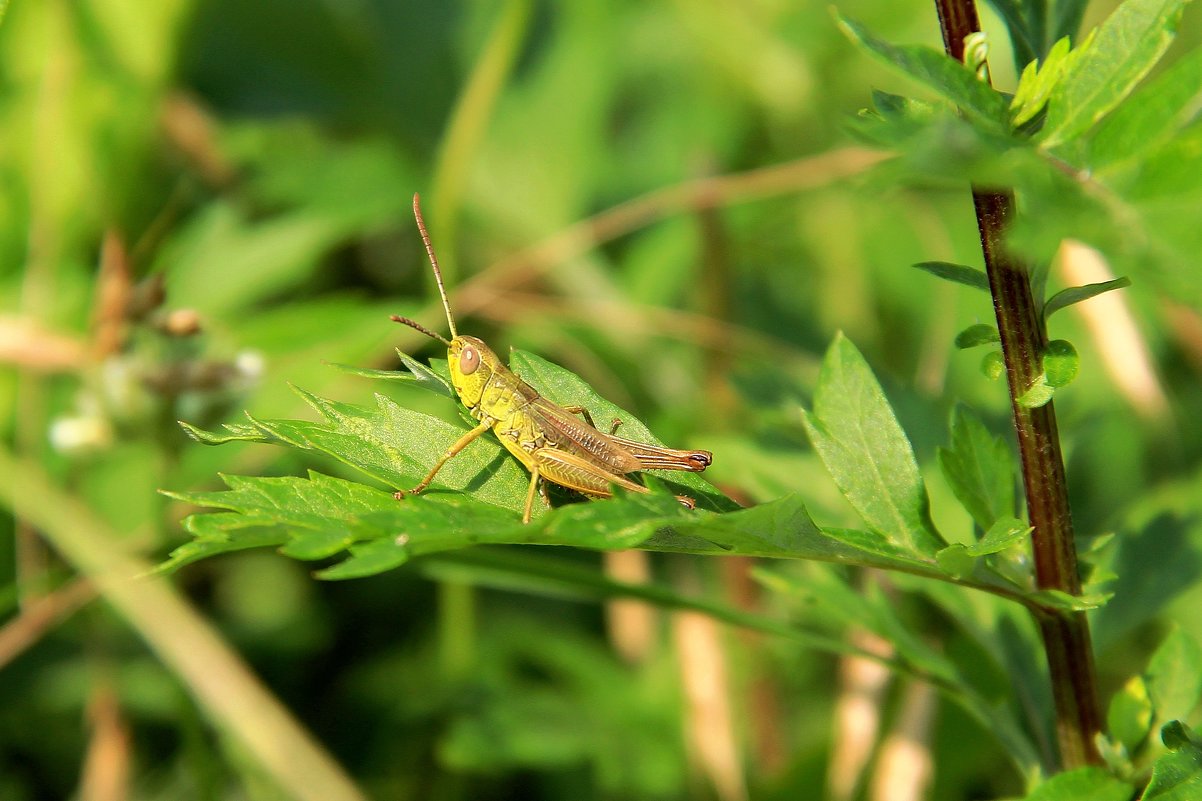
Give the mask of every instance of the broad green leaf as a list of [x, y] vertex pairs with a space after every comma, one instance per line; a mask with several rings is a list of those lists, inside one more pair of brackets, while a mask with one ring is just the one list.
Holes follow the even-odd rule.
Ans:
[[1058, 388], [1066, 386], [1074, 380], [1079, 370], [1079, 357], [1073, 345], [1066, 340], [1054, 340], [1049, 342], [1042, 357], [1042, 364], [1044, 372], [1044, 380], [1049, 387]]
[[987, 324], [975, 324], [958, 333], [955, 340], [955, 346], [959, 349], [968, 349], [982, 345], [1000, 342], [1000, 338], [996, 326]]
[[[197, 539], [177, 549], [160, 569], [173, 570], [204, 557], [228, 551], [288, 543], [288, 555], [303, 559], [324, 558], [339, 552], [357, 539], [379, 535], [377, 531], [362, 526], [358, 521], [369, 512], [388, 509], [397, 504], [392, 494], [311, 471], [308, 479], [293, 477], [254, 478], [234, 476], [222, 476], [229, 490], [217, 492], [164, 492], [170, 497], [196, 505], [230, 510], [234, 514], [216, 513], [190, 516], [183, 524]], [[265, 535], [265, 529], [287, 527], [287, 531]]]
[[687, 510], [670, 495], [629, 493], [613, 500], [574, 503], [549, 511], [528, 524], [520, 523], [518, 509], [499, 507], [459, 494], [430, 493], [397, 500], [390, 493], [312, 472], [309, 477], [225, 477], [228, 491], [168, 494], [182, 501], [229, 511], [189, 516], [184, 525], [198, 539], [176, 550], [162, 569], [175, 569], [209, 555], [265, 545], [283, 545], [283, 554], [304, 560], [327, 559], [349, 550], [348, 559], [318, 574], [323, 578], [361, 577], [399, 566], [416, 556], [484, 544], [547, 544], [613, 550], [640, 546], [655, 550], [704, 554], [799, 558], [934, 574], [933, 567], [908, 556], [874, 533], [841, 530], [821, 531], [809, 518], [801, 502], [792, 497], [725, 515]]
[[1202, 796], [1202, 743], [1187, 726], [1179, 721], [1175, 721], [1162, 728], [1161, 739], [1171, 751], [1157, 760], [1153, 766], [1152, 778], [1139, 801], [1194, 801]]
[[1020, 126], [1032, 119], [1043, 110], [1052, 92], [1069, 62], [1070, 40], [1066, 37], [1059, 40], [1049, 52], [1043, 64], [1031, 61], [1024, 68], [1010, 105], [1013, 126]]
[[1202, 98], [1202, 48], [1195, 48], [1153, 80], [1133, 94], [1128, 102], [1121, 104], [1100, 125], [1090, 139], [1086, 164], [1098, 171], [1139, 156], [1164, 144], [1197, 115]]
[[[460, 427], [403, 407], [382, 396], [376, 397], [377, 408], [371, 409], [325, 400], [299, 389], [298, 393], [326, 419], [324, 424], [301, 421], [251, 419], [251, 426], [226, 427], [229, 433], [209, 433], [184, 425], [192, 436], [210, 445], [235, 440], [268, 442], [321, 451], [396, 489], [412, 488], [451, 445], [471, 427], [467, 420]], [[482, 500], [503, 508], [522, 509], [529, 481], [528, 475], [491, 434], [484, 434], [446, 464], [435, 479], [434, 488], [468, 490]], [[624, 427], [621, 432], [626, 438], [660, 444], [639, 420], [601, 398], [578, 377], [538, 357], [517, 351], [512, 358], [526, 380], [551, 399], [563, 398], [565, 403], [580, 403], [594, 412], [597, 420], [622, 419]], [[696, 500], [700, 507], [721, 510], [737, 508], [699, 475], [672, 471], [648, 471]], [[421, 384], [443, 395], [446, 384], [439, 372], [407, 359], [408, 365]], [[393, 378], [391, 372], [379, 377]]]
[[1013, 516], [1015, 512], [1016, 467], [1011, 447], [1003, 438], [992, 435], [973, 411], [961, 404], [953, 409], [950, 427], [950, 448], [938, 448], [937, 457], [940, 467], [954, 494], [982, 531], [989, 530], [996, 520]]
[[980, 270], [964, 265], [939, 261], [927, 261], [914, 264], [913, 266], [946, 280], [989, 292], [988, 278], [985, 273]]
[[1153, 708], [1148, 692], [1148, 688], [1141, 676], [1134, 676], [1125, 683], [1111, 699], [1107, 715], [1107, 729], [1112, 739], [1122, 744], [1128, 754], [1134, 754], [1150, 733], [1153, 720]]
[[967, 115], [987, 127], [999, 130], [1008, 130], [1006, 103], [1002, 96], [981, 80], [963, 64], [952, 59], [940, 50], [924, 46], [898, 46], [872, 36], [866, 29], [850, 19], [836, 15], [837, 23], [848, 36], [878, 58], [920, 82], [956, 105]]
[[842, 493], [871, 528], [882, 533], [895, 546], [918, 557], [929, 558], [944, 544], [930, 521], [927, 495], [910, 442], [901, 428], [881, 388], [861, 354], [841, 333], [830, 346], [824, 359], [810, 412], [803, 411], [803, 422], [812, 444]]
[[1084, 46], [1076, 51], [1071, 64], [1050, 96], [1046, 122], [1041, 134], [1042, 143], [1049, 148], [1060, 145], [1088, 130], [1125, 98], [1153, 66], [1171, 43], [1186, 0], [1127, 0], [1118, 7]]
[[[319, 451], [355, 468], [395, 490], [408, 489], [416, 484], [451, 445], [470, 429], [465, 422], [460, 426], [402, 407], [384, 396], [377, 395], [375, 409], [325, 400], [299, 389], [295, 390], [325, 419], [322, 423], [300, 420], [251, 420], [251, 426], [238, 426], [229, 434], [201, 432], [190, 425], [185, 428], [207, 445], [236, 440], [249, 440]], [[480, 437], [444, 466], [428, 493], [447, 489], [471, 492], [482, 501], [517, 511], [523, 508], [529, 476], [490, 435]]]
[[1096, 767], [1086, 767], [1057, 774], [1037, 786], [1031, 793], [1024, 797], [1023, 801], [1129, 801], [1134, 789], [1131, 785], [1116, 778], [1104, 769]]
[[1202, 649], [1194, 638], [1179, 628], [1174, 628], [1165, 638], [1152, 656], [1145, 674], [1148, 691], [1157, 721], [1163, 723], [1176, 718], [1184, 718], [1194, 710], [1202, 696]]
[[1126, 276], [1111, 280], [1085, 285], [1067, 288], [1059, 292], [1046, 302], [1043, 312], [1045, 320], [1058, 310], [1094, 297], [1105, 292], [1130, 286], [1132, 282]]

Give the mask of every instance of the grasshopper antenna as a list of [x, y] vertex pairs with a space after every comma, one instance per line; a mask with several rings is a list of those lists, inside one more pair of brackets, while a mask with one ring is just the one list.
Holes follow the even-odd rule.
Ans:
[[[448, 322], [452, 338], [458, 337], [454, 319], [452, 315], [442, 276], [431, 242], [430, 238], [421, 213], [419, 194], [415, 193], [413, 199], [413, 209], [419, 230], [433, 270]], [[415, 325], [420, 330], [425, 330]]]
[[415, 321], [405, 317], [397, 315], [391, 315], [389, 319], [415, 329], [431, 338], [441, 342], [449, 348], [451, 345], [450, 341], [438, 334], [426, 328]]

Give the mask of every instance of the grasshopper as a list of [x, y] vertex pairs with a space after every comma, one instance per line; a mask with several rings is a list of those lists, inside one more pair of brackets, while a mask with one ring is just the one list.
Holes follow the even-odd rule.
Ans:
[[[620, 421], [615, 420], [608, 434], [597, 429], [588, 410], [581, 406], [560, 406], [548, 400], [508, 368], [484, 342], [475, 337], [458, 334], [435, 254], [420, 209], [419, 196], [414, 194], [413, 211], [438, 286], [451, 336], [450, 340], [405, 317], [395, 315], [390, 318], [446, 345], [452, 384], [458, 396], [478, 424], [453, 444], [414, 489], [395, 493], [398, 499], [425, 490], [446, 462], [491, 428], [501, 444], [532, 473], [524, 508], [523, 523], [530, 521], [535, 493], [542, 479], [593, 497], [612, 497], [612, 485], [647, 494], [649, 489], [626, 476], [639, 470], [660, 469], [701, 472], [712, 463], [712, 453], [702, 450], [677, 450], [614, 436]], [[692, 509], [695, 501], [687, 496], [676, 496], [681, 503]], [[550, 502], [542, 485], [544, 503]]]

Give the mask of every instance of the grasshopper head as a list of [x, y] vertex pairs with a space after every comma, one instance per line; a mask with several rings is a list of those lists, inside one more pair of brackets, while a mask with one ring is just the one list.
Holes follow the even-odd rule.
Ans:
[[499, 357], [482, 341], [474, 336], [460, 335], [450, 340], [448, 346], [448, 360], [453, 386], [462, 402], [469, 407], [477, 405], [488, 381], [502, 366]]

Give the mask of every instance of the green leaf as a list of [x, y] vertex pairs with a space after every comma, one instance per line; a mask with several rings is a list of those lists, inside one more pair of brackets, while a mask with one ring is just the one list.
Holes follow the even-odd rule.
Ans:
[[[324, 423], [283, 420], [253, 420], [256, 426], [279, 442], [324, 453], [355, 468], [397, 490], [405, 490], [415, 485], [457, 439], [469, 430], [468, 424], [454, 425], [437, 418], [408, 409], [381, 395], [376, 395], [376, 409], [371, 409], [324, 399], [297, 388], [297, 393], [325, 419]], [[481, 436], [447, 463], [436, 477], [432, 488], [468, 491], [481, 500], [501, 507], [521, 510], [529, 477], [493, 437]]]
[[1066, 36], [1055, 43], [1041, 66], [1034, 61], [1029, 62], [1023, 70], [1009, 108], [1013, 114], [1012, 123], [1017, 128], [1030, 120], [1043, 110], [1053, 90], [1061, 78], [1066, 67], [1069, 63], [1070, 41]]
[[1161, 734], [1163, 742], [1171, 751], [1157, 760], [1153, 766], [1152, 778], [1139, 801], [1194, 801], [1202, 796], [1202, 743], [1187, 726], [1179, 721], [1174, 721], [1163, 727]]
[[877, 90], [872, 91], [872, 107], [860, 109], [856, 116], [845, 120], [849, 132], [866, 142], [882, 148], [901, 150], [909, 140], [922, 134], [930, 125], [939, 112], [929, 103]]
[[1096, 767], [1086, 767], [1057, 774], [1037, 786], [1023, 801], [1129, 801], [1134, 789], [1131, 785], [1116, 778], [1104, 769]]
[[398, 350], [397, 352], [403, 364], [417, 383], [424, 388], [453, 399], [457, 397], [451, 383], [449, 369], [445, 360], [431, 360], [431, 366], [427, 366]]
[[803, 422], [811, 443], [842, 493], [871, 528], [884, 534], [892, 544], [913, 555], [929, 558], [944, 544], [930, 521], [927, 495], [910, 442], [901, 428], [881, 388], [861, 354], [848, 339], [840, 333], [826, 352], [810, 412], [803, 411]]
[[1195, 118], [1202, 100], [1202, 48], [1195, 48], [1153, 80], [1133, 94], [1129, 101], [1120, 105], [1100, 125], [1089, 141], [1089, 153], [1086, 161], [1096, 172], [1132, 160], [1163, 145]]
[[[842, 574], [832, 570], [797, 566], [768, 564], [755, 570], [755, 578], [775, 593], [795, 596], [800, 602], [798, 612], [816, 623], [843, 633], [849, 627], [866, 628], [894, 645], [897, 659], [903, 664], [940, 678], [943, 692], [997, 738], [1024, 773], [1038, 765], [1037, 751], [1023, 727], [1015, 720], [1010, 706], [998, 703], [992, 687], [984, 695], [978, 687], [983, 672], [978, 658], [958, 662], [954, 654], [915, 634], [914, 624], [903, 620], [899, 614], [900, 605], [895, 594], [883, 592], [869, 579], [867, 592], [853, 588]], [[901, 588], [926, 587], [942, 600], [956, 599], [944, 605], [964, 610], [966, 596], [961, 590], [939, 582], [917, 581], [901, 583]], [[966, 633], [978, 637], [990, 630], [980, 619], [964, 622]], [[977, 597], [985, 603], [972, 604], [974, 609], [995, 609], [1004, 605], [1000, 600], [996, 605]]]
[[992, 525], [981, 540], [969, 545], [957, 543], [948, 546], [937, 553], [936, 560], [940, 567], [950, 574], [959, 577], [967, 577], [973, 574], [982, 558], [1002, 551], [1026, 539], [1032, 530], [1025, 522], [1014, 518], [1003, 518]]
[[980, 367], [981, 373], [991, 380], [997, 380], [1005, 375], [1006, 369], [1004, 358], [999, 351], [989, 351], [982, 359]]
[[1153, 718], [1153, 710], [1147, 686], [1141, 676], [1133, 676], [1111, 699], [1107, 715], [1107, 729], [1112, 739], [1122, 744], [1128, 754], [1134, 754], [1147, 737], [1151, 729]]
[[263, 432], [253, 425], [243, 424], [222, 424], [227, 432], [210, 432], [183, 421], [178, 421], [181, 427], [190, 438], [202, 444], [215, 445], [238, 441], [259, 442], [267, 442], [271, 439]]
[[401, 371], [366, 368], [328, 361], [328, 365], [344, 373], [360, 377], [384, 380], [403, 381], [412, 381], [413, 377]]
[[1171, 43], [1186, 0], [1127, 0], [1118, 7], [1084, 46], [1074, 52], [1072, 62], [1049, 98], [1047, 119], [1041, 134], [1042, 143], [1048, 148], [1060, 145], [1088, 130], [1127, 96], [1139, 81], [1153, 66]]
[[968, 553], [965, 544], [954, 543], [938, 551], [936, 555], [936, 562], [940, 569], [949, 575], [961, 579], [970, 577], [978, 566], [978, 560]]
[[982, 531], [988, 530], [996, 521], [1013, 515], [1015, 510], [1016, 467], [1011, 447], [1003, 438], [992, 435], [974, 412], [967, 407], [958, 404], [953, 410], [950, 427], [950, 448], [938, 448], [937, 457], [941, 470], [954, 494]]
[[341, 371], [353, 375], [366, 378], [414, 383], [443, 396], [454, 399], [456, 395], [450, 383], [449, 378], [398, 350], [397, 354], [408, 371], [382, 370], [334, 363], [330, 365]]
[[988, 279], [985, 273], [980, 270], [964, 265], [940, 261], [927, 261], [914, 264], [913, 266], [945, 280], [958, 283], [988, 292], [989, 288]]
[[1064, 612], [1071, 612], [1088, 611], [1100, 608], [1112, 597], [1114, 593], [1098, 592], [1084, 592], [1080, 595], [1072, 595], [1062, 591], [1049, 589], [1028, 593], [1027, 597], [1033, 601], [1046, 607]]
[[[191, 435], [208, 444], [242, 440], [274, 443], [319, 451], [354, 467], [394, 489], [407, 489], [415, 485], [455, 441], [471, 428], [468, 420], [458, 427], [440, 419], [405, 408], [382, 396], [376, 396], [377, 408], [371, 409], [325, 400], [299, 389], [295, 390], [325, 419], [325, 423], [289, 420], [251, 420], [251, 426], [229, 427], [227, 434], [210, 433], [185, 425]], [[529, 482], [528, 475], [491, 434], [484, 434], [446, 464], [435, 479], [434, 489], [468, 490], [482, 501], [504, 508], [521, 510]], [[585, 405], [602, 420], [616, 417], [624, 421], [623, 436], [661, 445], [639, 420], [601, 398], [578, 377], [538, 357], [515, 351], [513, 361], [530, 383], [550, 398]], [[737, 507], [700, 476], [684, 472], [648, 471], [697, 501], [699, 507], [726, 511]], [[402, 357], [421, 385], [445, 395], [446, 380], [436, 371]]]
[[684, 595], [665, 582], [643, 581], [632, 583], [616, 581], [579, 560], [553, 556], [547, 552], [485, 547], [426, 556], [413, 563], [413, 568], [427, 577], [565, 600], [579, 601], [630, 598], [646, 601], [661, 609], [677, 609], [697, 611], [724, 622], [797, 640], [816, 648], [836, 654], [848, 654], [856, 652], [846, 640], [803, 629], [757, 612], [750, 612], [705, 598]]
[[1058, 388], [1068, 385], [1074, 380], [1079, 370], [1079, 357], [1073, 345], [1066, 340], [1053, 340], [1047, 345], [1042, 358], [1042, 364], [1044, 371], [1044, 380], [1049, 387]]
[[1017, 400], [1019, 405], [1029, 408], [1038, 408], [1045, 405], [1052, 400], [1054, 393], [1054, 388], [1048, 384], [1044, 375], [1040, 375], [1037, 381], [1030, 386]]
[[1043, 313], [1045, 320], [1058, 310], [1083, 301], [1109, 291], [1127, 287], [1131, 285], [1130, 279], [1126, 277], [1121, 277], [1112, 280], [1079, 286], [1067, 288], [1059, 292], [1046, 302]]
[[1009, 131], [1006, 103], [1002, 96], [981, 80], [963, 64], [952, 59], [940, 50], [924, 46], [897, 46], [872, 36], [860, 24], [840, 15], [836, 15], [837, 24], [849, 37], [885, 63], [897, 68], [958, 106], [966, 115], [989, 128], [1001, 131]]
[[1175, 718], [1184, 718], [1194, 710], [1202, 696], [1202, 649], [1194, 638], [1179, 628], [1173, 628], [1161, 643], [1150, 660], [1145, 676], [1148, 691], [1157, 721], [1164, 723]]
[[[990, 0], [990, 4], [1002, 18], [1006, 25], [1014, 50], [1015, 68], [1020, 70], [1050, 53], [1052, 42], [1058, 43], [1068, 37], [1075, 37], [1087, 0], [1054, 0], [1050, 4], [1045, 0]], [[1049, 54], [1045, 60], [1052, 60]]]
[[968, 349], [986, 344], [998, 343], [1000, 339], [996, 326], [985, 324], [975, 324], [963, 330], [956, 336], [955, 345], [958, 349]]
[[672, 495], [630, 493], [611, 500], [576, 503], [553, 509], [528, 524], [521, 524], [517, 510], [490, 505], [465, 495], [432, 493], [396, 500], [390, 493], [313, 472], [309, 477], [225, 477], [228, 491], [168, 494], [180, 500], [229, 512], [192, 515], [184, 524], [198, 539], [176, 550], [161, 569], [172, 570], [210, 555], [266, 545], [283, 545], [283, 555], [305, 560], [326, 559], [349, 550], [349, 558], [317, 574], [328, 579], [362, 577], [400, 566], [413, 557], [484, 544], [553, 544], [608, 550], [636, 547], [683, 553], [799, 558], [932, 574], [932, 566], [914, 559], [874, 533], [849, 530], [821, 530], [813, 523], [800, 500], [791, 497], [725, 515], [687, 510]]
[[894, 645], [898, 655], [904, 663], [966, 691], [954, 665], [944, 653], [913, 633], [913, 626], [908, 626], [899, 619], [895, 603], [875, 585], [869, 584], [865, 590], [853, 588], [840, 573], [829, 570], [811, 569], [800, 571], [791, 567], [768, 565], [755, 569], [755, 579], [773, 592], [797, 599], [806, 616], [836, 631], [843, 631], [850, 627], [861, 628], [873, 632]]
[[847, 564], [854, 564], [933, 575], [933, 566], [880, 533], [853, 529], [819, 528], [813, 521], [801, 500], [794, 496], [786, 496], [778, 500], [723, 515], [689, 519], [677, 523], [671, 531], [659, 531], [644, 544], [648, 549], [702, 553], [719, 553], [798, 558]]
[[989, 0], [989, 4], [993, 7], [1006, 25], [1014, 53], [1015, 66], [1019, 69], [1028, 68], [1038, 59], [1042, 57], [1043, 33], [1035, 28], [1043, 22], [1043, 14], [1031, 15], [1025, 6], [1030, 5], [1016, 0]]
[[1026, 522], [1013, 517], [1003, 517], [995, 522], [986, 532], [982, 539], [966, 548], [967, 552], [973, 556], [982, 556], [997, 553], [1026, 540], [1029, 536], [1033, 529]]

